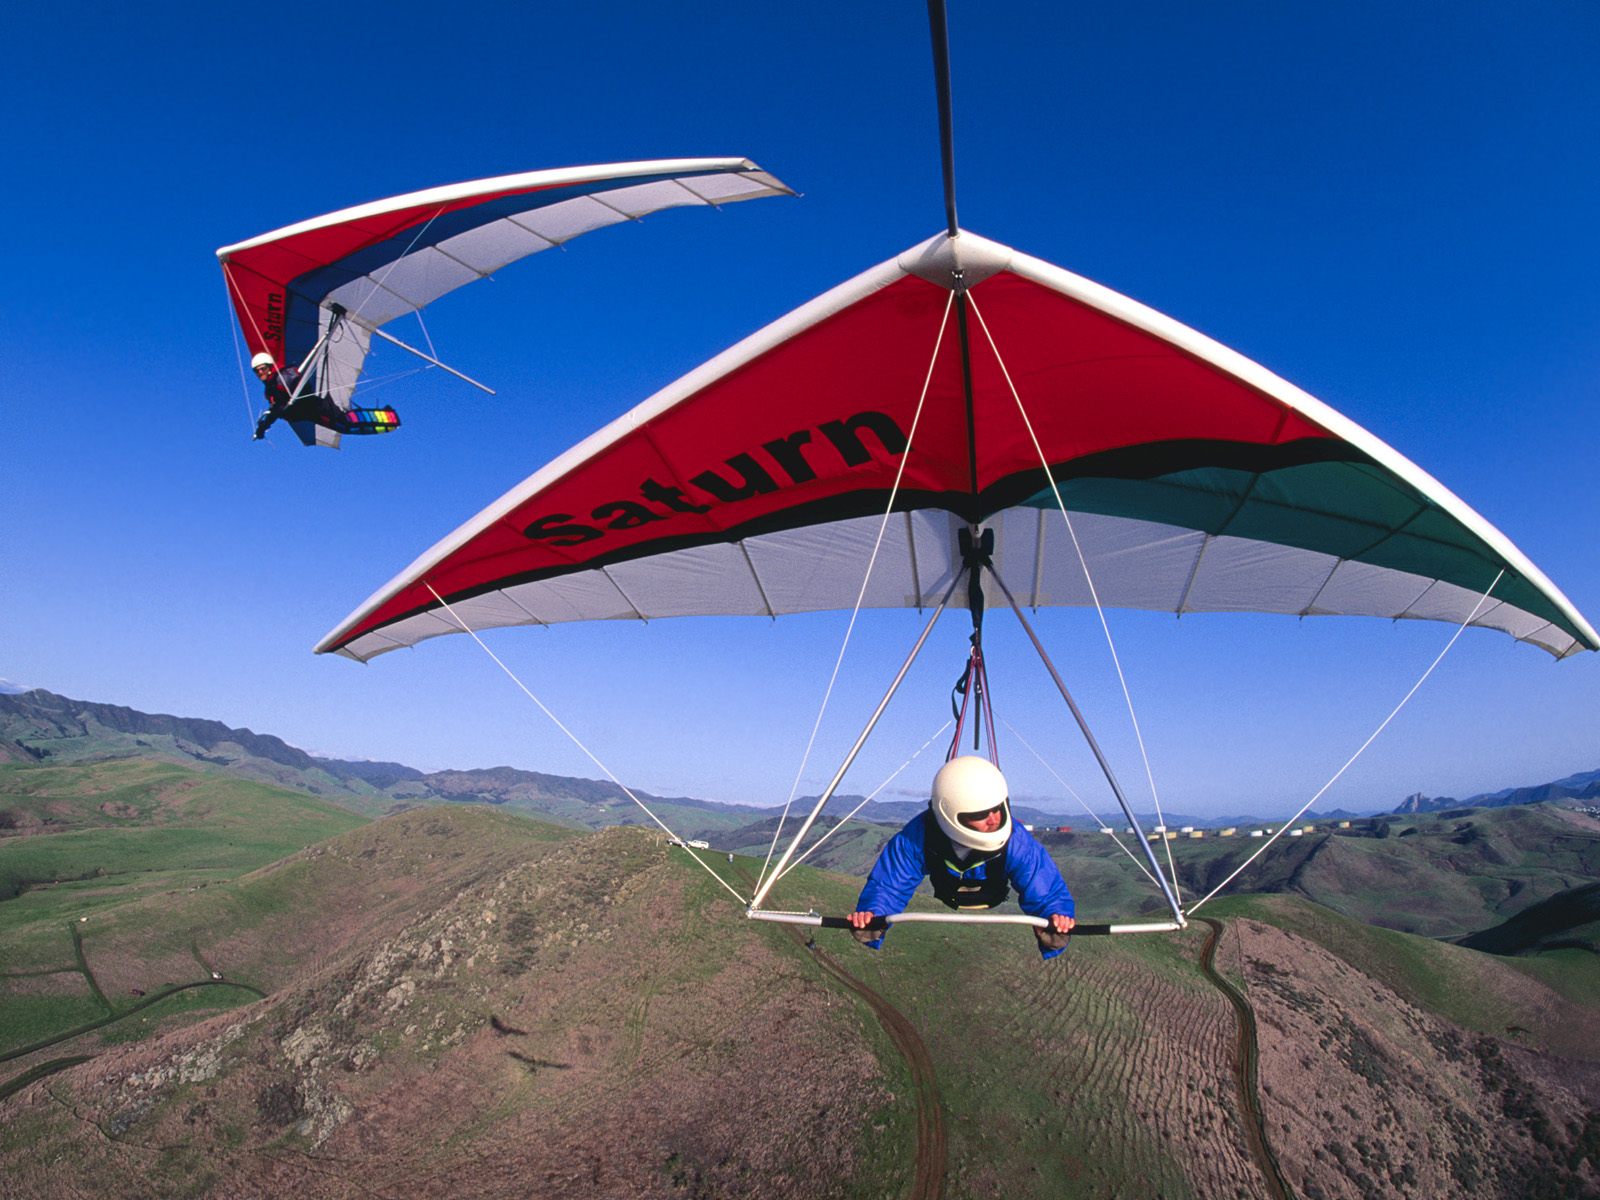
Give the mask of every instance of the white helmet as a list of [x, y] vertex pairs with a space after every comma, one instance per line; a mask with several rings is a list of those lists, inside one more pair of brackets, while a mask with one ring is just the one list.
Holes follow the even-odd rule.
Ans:
[[269, 367], [276, 367], [276, 362], [272, 355], [266, 352], [260, 352], [253, 356], [251, 363], [251, 370], [254, 371], [264, 366]]
[[[1005, 846], [1011, 833], [1007, 784], [1000, 770], [986, 759], [974, 756], [962, 756], [949, 761], [937, 772], [932, 785], [931, 808], [940, 828], [953, 841], [984, 853], [993, 853]], [[1002, 823], [993, 833], [971, 828], [964, 820], [983, 815], [996, 808], [1001, 809]]]

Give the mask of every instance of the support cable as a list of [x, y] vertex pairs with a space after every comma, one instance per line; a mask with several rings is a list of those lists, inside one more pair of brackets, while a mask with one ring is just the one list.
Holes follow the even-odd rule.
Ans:
[[957, 688], [961, 696], [960, 707], [956, 708], [952, 698], [952, 706], [955, 713], [955, 729], [946, 758], [947, 763], [960, 755], [970, 705], [973, 712], [973, 750], [975, 754], [983, 748], [983, 737], [987, 735], [988, 757], [996, 767], [1000, 767], [991, 700], [989, 694], [985, 659], [981, 646], [981, 635], [975, 630], [965, 673]]
[[[409, 254], [426, 231], [445, 210], [445, 206], [441, 205], [418, 230], [402, 253], [388, 264], [381, 277], [373, 279], [373, 287], [362, 300], [354, 312], [350, 313], [348, 319], [356, 323], [364, 308], [378, 291], [386, 290], [385, 285], [388, 277]], [[407, 302], [411, 303], [409, 297], [399, 297]], [[365, 278], [371, 278], [369, 273]]]
[[947, 763], [959, 755], [965, 732], [969, 708], [974, 698], [974, 666], [975, 658], [980, 652], [974, 642], [962, 680], [957, 685], [961, 699], [957, 709], [952, 695], [952, 705], [955, 726], [950, 745], [946, 754]]
[[986, 662], [980, 654], [978, 665], [978, 672], [980, 679], [982, 702], [982, 714], [989, 746], [989, 757], [998, 769], [1000, 763], [995, 732], [992, 704], [987, 676]]
[[[224, 261], [222, 265], [226, 288], [232, 299], [230, 303], [250, 321], [251, 326], [262, 345], [266, 346], [266, 339], [233, 277], [230, 263]], [[248, 383], [244, 382], [244, 386], [247, 399], [247, 411], [251, 413], [250, 422], [252, 429], [259, 418], [248, 401]], [[230, 324], [235, 327], [237, 339], [237, 323], [230, 312]]]
[[[875, 565], [914, 443], [917, 430], [949, 320], [950, 309], [954, 299], [953, 292], [947, 301], [907, 440], [866, 570], [825, 692], [761, 870], [758, 875], [757, 888], [760, 892], [791, 807], [797, 793], [835, 687]], [[913, 533], [908, 527], [908, 541]]]
[[[972, 311], [989, 344], [1014, 399], [1042, 466], [1066, 526], [1092, 599], [1114, 664], [1143, 763], [1148, 784], [1154, 805], [1158, 824], [1166, 824], [1148, 753], [1129, 688], [1110, 628], [1084, 553], [1053, 472], [1011, 375], [979, 308], [973, 299]], [[1163, 838], [1171, 885], [1175, 895], [1181, 902], [1181, 893], [1170, 842]]]
[[[384, 285], [388, 277], [412, 250], [429, 227], [445, 210], [442, 205], [417, 231], [404, 251], [396, 258], [390, 262], [381, 277], [373, 280], [373, 288], [364, 296], [354, 312], [348, 312], [338, 305], [331, 309], [332, 314], [328, 330], [322, 334], [312, 352], [312, 356], [327, 343], [339, 322], [348, 321], [353, 324], [359, 324], [358, 318], [366, 305], [378, 291], [385, 290]], [[333, 382], [326, 378], [327, 355], [324, 351], [321, 367], [317, 369], [317, 377], [318, 390], [322, 395], [331, 397]], [[302, 377], [291, 399], [291, 404], [306, 387], [311, 377], [309, 357], [308, 361], [300, 367]], [[382, 332], [380, 328], [361, 326], [371, 334], [376, 334], [391, 341], [399, 341]], [[265, 346], [266, 340], [257, 326], [255, 332]], [[231, 275], [227, 270], [228, 264], [224, 263], [224, 272], [231, 284]], [[241, 304], [241, 308], [248, 316], [249, 312], [248, 305]], [[319, 303], [315, 306], [320, 314], [323, 310], [323, 305]], [[352, 381], [350, 387], [353, 394], [357, 381]], [[410, 304], [409, 298], [399, 297]], [[420, 314], [420, 308], [412, 310]], [[436, 361], [434, 365], [445, 366]], [[251, 315], [252, 326], [256, 325]], [[362, 277], [371, 279], [370, 275]]]
[[1297, 810], [1295, 814], [1238, 867], [1210, 892], [1187, 909], [1187, 915], [1191, 915], [1216, 895], [1266, 851], [1275, 842], [1321, 798], [1388, 726], [1433, 672], [1476, 617], [1506, 572], [1502, 568], [1466, 619], [1455, 631], [1447, 643], [1405, 695], [1366, 740], [1318, 791]]
[[1003, 721], [1005, 725], [1012, 734], [1066, 790], [1090, 818], [1095, 821], [1102, 831], [1110, 835], [1117, 846], [1145, 875], [1151, 884], [1159, 887], [1156, 878], [1145, 864], [1141, 863], [1117, 834], [1115, 829], [1104, 821], [1039, 752], [1007, 721]]
[[872, 715], [791, 842], [766, 879], [758, 888], [750, 903], [751, 911], [758, 907], [845, 776], [899, 688], [946, 608], [965, 571], [955, 575]]
[[907, 759], [833, 827], [825, 832], [809, 847], [789, 864], [776, 879], [780, 880], [800, 865], [830, 837], [852, 819], [915, 761], [951, 724], [947, 721], [932, 735]]
[[407, 378], [425, 373], [433, 368], [429, 366], [417, 366], [391, 372], [380, 375], [364, 375], [361, 381], [361, 387], [364, 394], [369, 394], [386, 386]]
[[[990, 573], [1006, 598], [1063, 699], [1067, 705], [1098, 764], [1119, 805], [1138, 837], [1140, 846], [1170, 908], [1175, 921], [1181, 926], [1184, 920], [1180, 902], [1173, 887], [1164, 876], [1152, 849], [1109, 763], [1076, 703], [1017, 601], [997, 571], [990, 567]], [[1168, 858], [1171, 863], [1170, 843], [1168, 843]]]
[[735, 889], [662, 821], [549, 709], [466, 623], [432, 586], [431, 582], [424, 580], [424, 585], [457, 624], [540, 710], [544, 715], [650, 819], [743, 905], [747, 902]]
[[422, 316], [422, 309], [418, 308], [413, 314], [416, 318], [429, 352], [433, 356], [437, 359], [438, 354], [424, 320]]
[[252, 430], [257, 419], [250, 397], [249, 386], [244, 359], [242, 353], [240, 332], [228, 294], [229, 290], [227, 276], [225, 271], [225, 302], [228, 306], [228, 325], [232, 334], [241, 387], [241, 395], [246, 406], [247, 424]]

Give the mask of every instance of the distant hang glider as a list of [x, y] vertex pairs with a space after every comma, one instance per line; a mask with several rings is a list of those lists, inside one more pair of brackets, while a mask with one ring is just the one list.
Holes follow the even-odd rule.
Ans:
[[[296, 366], [307, 373], [307, 387], [347, 410], [373, 336], [398, 341], [380, 328], [387, 322], [419, 310], [447, 292], [490, 275], [506, 265], [600, 228], [673, 207], [718, 205], [793, 192], [747, 159], [691, 158], [572, 167], [531, 172], [430, 189], [339, 211], [217, 250], [231, 298], [251, 354], [270, 353], [279, 366]], [[398, 343], [439, 366], [436, 359]]]
[[[1422, 618], [1497, 628], [1560, 657], [1600, 646], [1595, 630], [1509, 540], [1429, 475], [1367, 431], [1259, 365], [1156, 311], [1078, 276], [978, 236], [941, 234], [821, 296], [706, 363], [550, 463], [414, 562], [316, 647], [361, 660], [441, 634], [519, 624], [713, 614], [776, 614], [851, 607], [898, 476], [891, 521], [863, 605], [933, 607], [963, 567], [958, 532], [980, 525], [994, 531], [994, 569], [1024, 606], [1094, 603], [1071, 537], [1075, 530], [1101, 604], [1172, 612], [1231, 611]], [[970, 367], [964, 367], [951, 308], [969, 325]], [[1056, 510], [1055, 487], [1072, 518], [1071, 531]]]

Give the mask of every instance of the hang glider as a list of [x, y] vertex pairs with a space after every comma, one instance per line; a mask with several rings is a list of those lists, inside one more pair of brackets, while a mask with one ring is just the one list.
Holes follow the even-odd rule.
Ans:
[[[1100, 604], [1179, 613], [1231, 611], [1428, 619], [1496, 628], [1560, 657], [1600, 646], [1595, 629], [1509, 540], [1437, 481], [1376, 437], [1270, 371], [1172, 319], [1086, 279], [971, 233], [938, 236], [832, 290], [709, 361], [544, 467], [417, 560], [330, 633], [315, 649], [363, 660], [446, 633], [514, 625], [713, 614], [778, 614], [852, 607], [885, 511], [894, 512], [862, 605], [923, 608], [937, 604], [964, 567], [958, 536], [979, 526], [994, 533], [993, 567], [1026, 607]], [[971, 352], [964, 362], [954, 327], [960, 319]], [[1055, 512], [1058, 492], [1072, 528]]]
[[431, 189], [338, 211], [217, 250], [231, 299], [251, 354], [268, 353], [279, 367], [296, 366], [305, 374], [307, 390], [348, 411], [374, 336], [383, 339], [460, 376], [431, 355], [405, 344], [382, 328], [387, 323], [420, 310], [439, 297], [525, 257], [558, 246], [591, 231], [674, 207], [719, 205], [794, 192], [748, 160], [740, 158], [689, 158], [561, 168], [493, 178]]

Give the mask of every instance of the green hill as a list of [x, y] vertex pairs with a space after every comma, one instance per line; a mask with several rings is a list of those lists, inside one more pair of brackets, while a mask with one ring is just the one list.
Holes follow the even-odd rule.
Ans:
[[[1505, 921], [1523, 908], [1600, 877], [1600, 820], [1552, 805], [1545, 804], [1381, 818], [1338, 830], [1321, 823], [1311, 835], [1280, 839], [1230, 887], [1231, 891], [1295, 894], [1370, 924], [1433, 937], [1459, 937]], [[1160, 909], [1154, 889], [1107, 837], [1093, 834], [1043, 835], [1079, 896], [1093, 899], [1095, 910], [1122, 916]], [[1258, 839], [1208, 837], [1169, 843], [1183, 895], [1193, 899], [1209, 893], [1262, 845]]]
[[1571, 888], [1530, 906], [1502, 924], [1457, 940], [1460, 945], [1501, 955], [1535, 955], [1573, 949], [1591, 954], [1600, 953], [1600, 881]]
[[[0, 763], [77, 765], [116, 759], [149, 759], [302, 792], [369, 816], [441, 802], [503, 806], [578, 828], [602, 828], [620, 824], [649, 824], [649, 819], [616, 783], [503, 767], [427, 773], [396, 763], [338, 760], [310, 755], [273, 736], [227, 726], [214, 720], [145, 713], [127, 707], [76, 700], [40, 689], [18, 694], [0, 694]], [[767, 817], [769, 810], [684, 797], [662, 797], [636, 788], [632, 791], [683, 837], [722, 839], [724, 832]]]
[[[240, 875], [365, 822], [347, 811], [296, 794], [160, 762], [124, 759], [76, 766], [0, 766], [0, 1053], [138, 1008], [140, 1015], [134, 1025], [117, 1025], [108, 1036], [120, 1037], [170, 1017], [257, 999], [259, 992], [215, 984], [199, 943], [173, 933], [172, 916], [200, 897], [217, 897]], [[168, 932], [169, 950], [132, 967], [121, 959], [102, 959], [93, 971], [86, 965], [85, 948], [97, 945], [103, 932], [143, 909]]]
[[[1026, 932], [924, 927], [896, 930], [878, 955], [828, 931], [809, 949], [803, 932], [749, 921], [718, 883], [659, 836], [637, 828], [580, 834], [492, 809], [453, 806], [406, 812], [344, 831], [267, 864], [180, 887], [142, 889], [137, 873], [103, 877], [94, 909], [0, 932], [9, 1007], [41, 978], [12, 971], [81, 955], [75, 1003], [95, 1004], [89, 979], [118, 1010], [167, 983], [209, 982], [161, 1002], [218, 992], [209, 1010], [145, 1008], [45, 1047], [12, 1046], [0, 1078], [20, 1085], [0, 1105], [0, 1172], [21, 1195], [126, 1194], [131, 1178], [149, 1195], [664, 1196], [1259, 1196], [1273, 1194], [1249, 1134], [1235, 1007], [1197, 965], [1211, 932], [1078, 941], [1064, 961], [1041, 963]], [[1299, 1197], [1598, 1195], [1594, 1022], [1600, 978], [1550, 972], [1540, 960], [1504, 959], [1361, 923], [1296, 896], [1228, 900], [1215, 962], [1255, 1014], [1259, 1099], [1277, 1171]], [[859, 880], [803, 867], [778, 887], [778, 906], [839, 911], [853, 900]], [[718, 860], [733, 885], [746, 889], [759, 859]]]
[[0, 765], [0, 898], [26, 897], [0, 912], [66, 911], [69, 899], [89, 899], [111, 888], [159, 889], [232, 876], [365, 822], [346, 810], [299, 794], [153, 760], [119, 759], [77, 766]]

